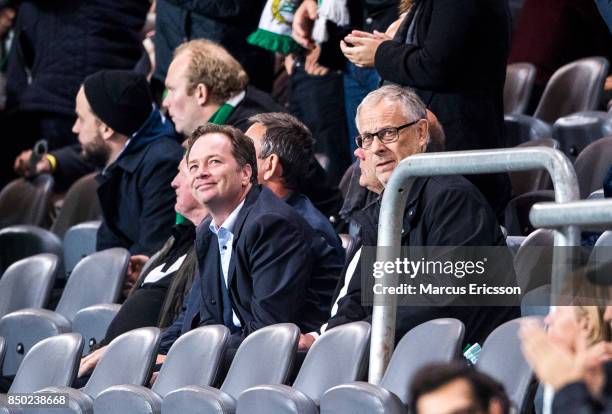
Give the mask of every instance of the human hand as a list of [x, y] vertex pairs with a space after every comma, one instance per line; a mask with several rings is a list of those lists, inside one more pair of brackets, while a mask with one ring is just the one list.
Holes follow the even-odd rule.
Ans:
[[156, 360], [156, 365], [161, 364], [163, 364], [166, 358], [166, 355], [160, 354], [158, 354]]
[[553, 387], [556, 391], [568, 384], [584, 380], [584, 374], [581, 362], [571, 351], [556, 343], [547, 334], [541, 325], [530, 321], [522, 324], [518, 334], [522, 342], [521, 347], [523, 354], [540, 381]]
[[316, 0], [304, 0], [301, 5], [297, 9], [293, 17], [292, 30], [292, 37], [298, 44], [307, 49], [310, 49], [314, 47], [314, 43], [311, 37], [313, 24], [317, 17], [317, 8], [318, 8]]
[[313, 335], [309, 334], [300, 334], [300, 336], [298, 344], [298, 351], [308, 351], [315, 341], [315, 337]]
[[107, 346], [104, 346], [82, 358], [80, 364], [78, 374], [79, 378], [88, 373], [92, 371], [97, 365], [99, 361], [102, 357], [106, 351]]
[[139, 277], [143, 267], [149, 259], [149, 256], [143, 255], [132, 255], [130, 258], [127, 271], [127, 280], [132, 283], [132, 284], [136, 282]]
[[[373, 34], [366, 36], [361, 34], [355, 35], [352, 34], [345, 37], [340, 43], [341, 49], [346, 58], [359, 67], [374, 67], [376, 50], [382, 42], [388, 40], [387, 38], [377, 37]], [[353, 46], [348, 46], [349, 43]]]
[[319, 64], [318, 60], [320, 56], [321, 48], [318, 44], [312, 50], [308, 52], [305, 58], [304, 68], [307, 73], [314, 76], [323, 76], [329, 72], [328, 68]]
[[22, 176], [27, 177], [38, 175], [44, 173], [51, 173], [51, 165], [47, 157], [44, 155], [36, 165], [34, 172], [30, 167], [30, 160], [32, 156], [32, 150], [25, 150], [20, 153], [15, 160], [14, 165], [14, 170], [17, 174]]

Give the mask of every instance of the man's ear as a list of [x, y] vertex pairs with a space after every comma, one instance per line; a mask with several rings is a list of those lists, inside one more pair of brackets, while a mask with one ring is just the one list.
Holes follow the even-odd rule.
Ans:
[[105, 141], [108, 140], [115, 135], [115, 131], [113, 129], [103, 122], [101, 122], [99, 126], [99, 130], [100, 132], [102, 137]]
[[282, 166], [280, 163], [280, 159], [277, 154], [272, 154], [266, 159], [265, 163], [266, 167], [263, 176], [266, 181], [270, 179], [275, 176], [282, 177], [283, 172], [282, 170]]
[[241, 183], [243, 187], [245, 187], [251, 182], [251, 178], [253, 174], [253, 170], [251, 165], [249, 164], [245, 164], [241, 169]]
[[199, 83], [196, 87], [194, 93], [197, 103], [200, 106], [204, 106], [208, 100], [209, 91], [207, 86], [201, 83]]
[[418, 121], [417, 125], [419, 133], [419, 147], [421, 150], [421, 152], [426, 152], [427, 146], [429, 139], [429, 124], [427, 120], [426, 119], [422, 119]]

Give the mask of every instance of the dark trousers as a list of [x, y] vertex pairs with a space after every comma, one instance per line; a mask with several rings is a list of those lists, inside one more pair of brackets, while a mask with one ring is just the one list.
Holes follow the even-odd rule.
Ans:
[[306, 73], [301, 62], [297, 62], [289, 79], [289, 108], [291, 113], [307, 125], [316, 141], [316, 153], [324, 156], [323, 166], [327, 172], [331, 183], [335, 185], [339, 182], [344, 172], [351, 162], [344, 106], [343, 79], [342, 74], [338, 72], [331, 72], [323, 76], [312, 76]]

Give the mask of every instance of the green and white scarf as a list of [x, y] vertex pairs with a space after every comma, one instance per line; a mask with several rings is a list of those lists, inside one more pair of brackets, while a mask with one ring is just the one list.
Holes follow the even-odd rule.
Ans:
[[313, 40], [318, 44], [321, 44], [328, 40], [327, 22], [329, 21], [339, 26], [347, 26], [350, 22], [350, 17], [347, 5], [347, 0], [318, 0], [318, 16], [313, 28], [312, 35]]
[[257, 30], [250, 35], [247, 39], [248, 43], [268, 50], [286, 55], [296, 51], [300, 46], [291, 38], [292, 25], [294, 14], [301, 0], [268, 0], [264, 8]]

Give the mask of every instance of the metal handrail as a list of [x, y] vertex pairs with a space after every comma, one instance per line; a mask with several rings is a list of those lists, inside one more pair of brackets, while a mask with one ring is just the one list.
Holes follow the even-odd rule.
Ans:
[[[552, 178], [556, 201], [563, 203], [577, 200], [579, 196], [576, 174], [570, 161], [561, 151], [543, 147], [483, 150], [417, 154], [402, 160], [392, 174], [383, 194], [378, 227], [378, 243], [376, 261], [386, 261], [400, 255], [402, 221], [408, 193], [414, 178], [420, 176], [481, 174], [539, 169], [546, 169]], [[394, 345], [397, 301], [395, 295], [374, 295], [370, 357], [369, 383], [379, 384], [393, 352]], [[565, 226], [555, 231], [554, 242], [556, 246], [571, 246], [578, 244], [579, 234], [576, 226]], [[390, 285], [388, 275], [381, 280], [383, 286]], [[563, 271], [565, 269], [554, 269], [553, 277]]]
[[607, 230], [612, 224], [612, 199], [600, 199], [595, 200], [584, 200], [564, 203], [562, 204], [547, 202], [535, 203], [530, 213], [530, 221], [535, 227], [542, 228], [556, 228], [570, 224], [585, 228], [601, 230]]

